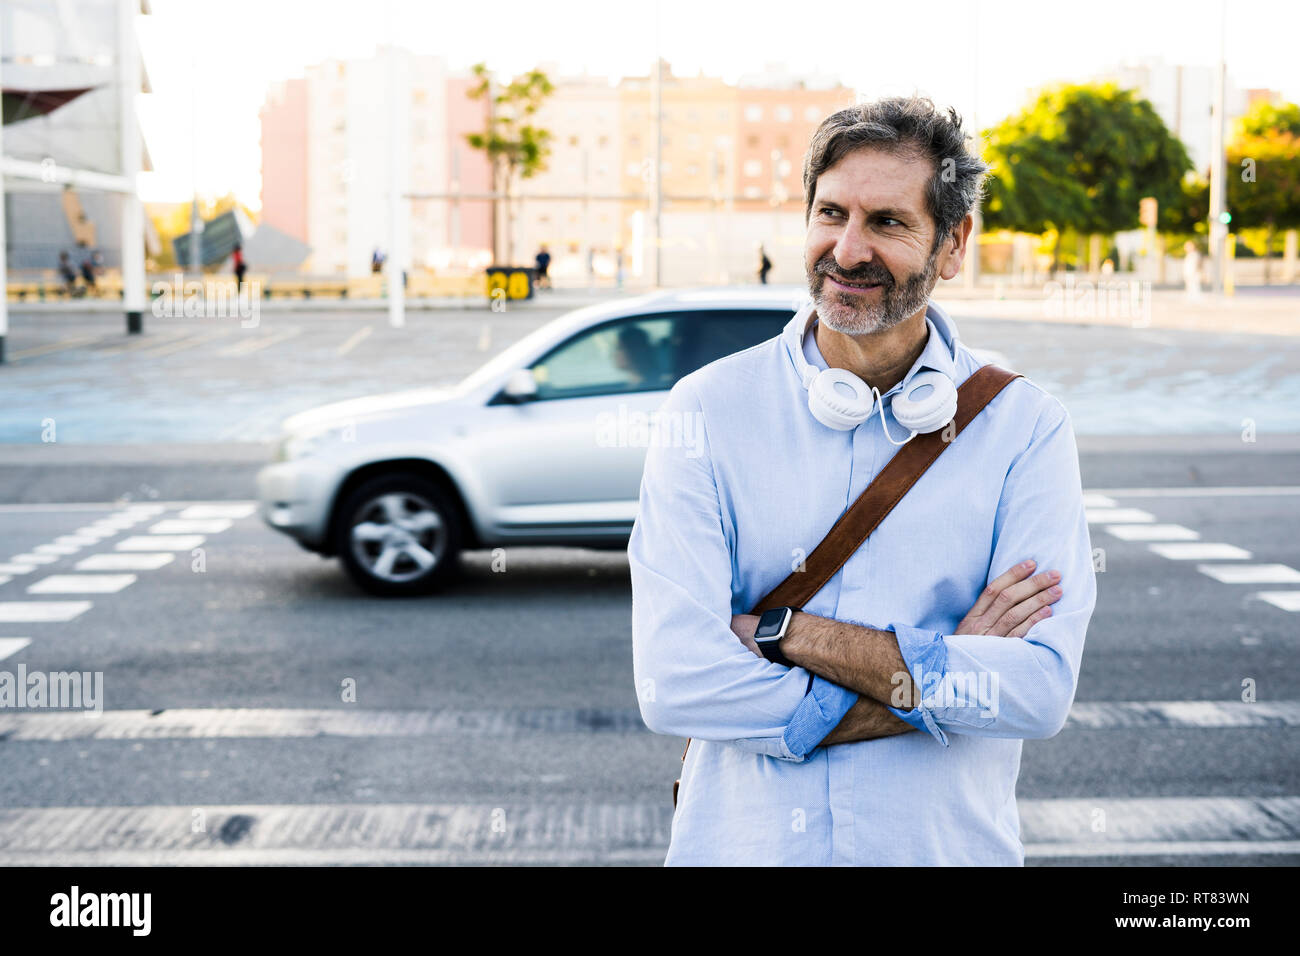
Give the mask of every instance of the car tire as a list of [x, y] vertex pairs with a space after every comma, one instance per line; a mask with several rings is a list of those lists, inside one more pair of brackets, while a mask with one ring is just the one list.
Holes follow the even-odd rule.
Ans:
[[411, 596], [431, 593], [443, 587], [456, 573], [463, 537], [462, 520], [449, 494], [438, 484], [418, 474], [402, 472], [381, 476], [368, 480], [347, 494], [340, 506], [335, 529], [335, 548], [348, 574], [357, 585], [369, 593], [381, 596]]

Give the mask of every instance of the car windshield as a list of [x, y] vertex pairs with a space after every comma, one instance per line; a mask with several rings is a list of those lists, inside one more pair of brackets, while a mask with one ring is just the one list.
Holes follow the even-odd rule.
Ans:
[[465, 392], [474, 390], [517, 368], [525, 366], [530, 360], [551, 345], [556, 344], [555, 326], [589, 310], [596, 311], [600, 307], [585, 307], [574, 312], [565, 313], [528, 334], [485, 363], [459, 383], [457, 390]]

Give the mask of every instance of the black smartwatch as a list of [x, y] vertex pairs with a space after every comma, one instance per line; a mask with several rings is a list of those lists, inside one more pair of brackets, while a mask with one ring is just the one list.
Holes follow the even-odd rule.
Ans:
[[754, 636], [754, 641], [767, 660], [789, 667], [796, 666], [781, 652], [780, 641], [787, 633], [795, 608], [785, 606], [767, 610], [760, 617]]

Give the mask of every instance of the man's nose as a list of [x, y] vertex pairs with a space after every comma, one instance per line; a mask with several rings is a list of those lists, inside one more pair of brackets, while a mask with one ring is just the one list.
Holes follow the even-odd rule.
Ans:
[[874, 254], [869, 237], [856, 224], [850, 223], [844, 228], [833, 249], [833, 254], [837, 264], [842, 273], [852, 273], [860, 264], [872, 262]]

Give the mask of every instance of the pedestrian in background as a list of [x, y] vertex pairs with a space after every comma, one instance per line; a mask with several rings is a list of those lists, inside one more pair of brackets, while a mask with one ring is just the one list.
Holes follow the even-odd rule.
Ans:
[[66, 250], [59, 253], [59, 261], [58, 272], [65, 286], [65, 290], [69, 296], [75, 294], [76, 290], [76, 281], [77, 275], [71, 263], [69, 255]]
[[772, 268], [772, 264], [765, 252], [763, 245], [759, 244], [760, 263], [759, 270], [759, 279], [761, 284], [767, 284], [767, 277]]
[[242, 252], [241, 245], [236, 243], [233, 250], [231, 259], [234, 273], [237, 281], [237, 291], [241, 290], [244, 282], [244, 278], [246, 271], [246, 266]]
[[542, 244], [535, 258], [537, 280], [536, 280], [538, 288], [550, 288], [552, 287], [548, 272], [551, 256], [547, 249], [546, 245]]
[[88, 248], [80, 265], [80, 269], [81, 275], [86, 285], [88, 293], [96, 290], [96, 268], [95, 257]]

